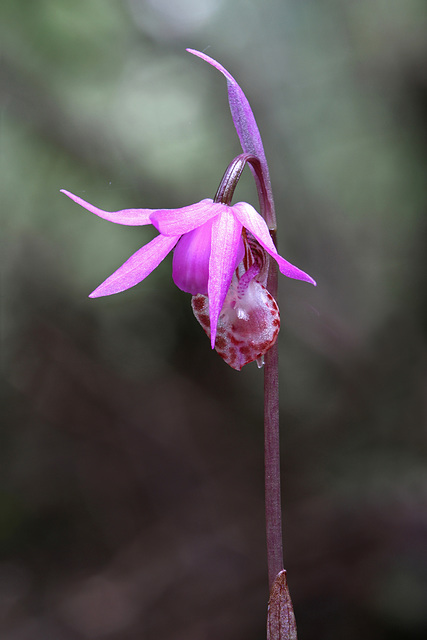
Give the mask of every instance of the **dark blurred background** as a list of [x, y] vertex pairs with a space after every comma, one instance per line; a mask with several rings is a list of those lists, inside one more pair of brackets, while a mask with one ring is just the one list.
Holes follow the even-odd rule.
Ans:
[[[58, 193], [63, 187], [106, 209], [181, 207], [214, 194], [226, 165], [240, 150], [229, 112], [224, 77], [184, 51], [187, 46], [203, 50], [226, 66], [244, 88], [257, 117], [269, 161], [278, 214], [280, 253], [318, 279], [318, 288], [281, 278], [281, 421], [285, 562], [302, 640], [415, 640], [427, 637], [427, 366], [426, 332], [427, 6], [422, 0], [266, 0], [3, 0], [1, 7], [1, 175], [3, 243], [2, 254], [2, 419], [0, 457], [0, 637], [4, 640], [258, 640], [264, 637], [267, 591], [263, 490], [262, 375], [253, 364], [237, 374], [214, 353], [190, 309], [190, 297], [172, 285], [170, 256], [142, 285], [116, 296], [91, 301], [86, 295], [155, 234], [148, 228], [122, 227], [97, 219]], [[237, 189], [236, 198], [258, 204], [249, 171]]]

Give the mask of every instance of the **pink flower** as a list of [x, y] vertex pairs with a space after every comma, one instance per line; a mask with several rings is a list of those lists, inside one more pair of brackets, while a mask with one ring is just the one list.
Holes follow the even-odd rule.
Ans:
[[176, 209], [127, 209], [115, 212], [101, 210], [67, 191], [61, 190], [64, 194], [89, 211], [105, 219], [119, 224], [135, 226], [153, 224], [160, 233], [150, 242], [142, 247], [90, 294], [92, 298], [115, 294], [128, 289], [142, 281], [155, 269], [171, 250], [175, 248], [173, 260], [173, 280], [179, 288], [193, 295], [201, 294], [207, 296], [209, 304], [211, 346], [215, 346], [218, 320], [231, 284], [234, 272], [243, 258], [245, 251], [242, 232], [246, 230], [277, 263], [281, 273], [292, 278], [316, 284], [310, 276], [287, 261], [278, 254], [265, 221], [250, 204], [242, 202], [232, 205], [206, 199], [192, 205]]
[[[275, 234], [276, 224], [269, 172], [260, 134], [248, 100], [231, 74], [216, 61], [203, 53], [188, 49], [189, 52], [203, 59], [222, 73], [227, 81], [229, 101], [233, 121], [244, 153], [238, 156], [229, 164], [214, 199], [205, 199], [195, 204], [177, 209], [127, 209], [115, 212], [106, 212], [63, 190], [68, 197], [93, 213], [107, 220], [124, 225], [154, 225], [159, 232], [158, 236], [140, 249], [90, 294], [90, 298], [118, 293], [134, 286], [146, 278], [174, 248], [172, 279], [180, 289], [191, 294], [194, 314], [211, 340], [211, 344], [229, 365], [237, 369], [254, 360], [261, 364], [264, 355], [276, 340], [280, 325], [279, 309], [273, 295], [267, 289], [269, 255], [277, 262], [280, 272], [288, 277], [316, 284], [310, 276], [288, 262], [278, 254], [272, 238]], [[250, 165], [257, 187], [262, 216], [249, 204], [242, 202], [231, 205], [232, 195], [247, 161]]]

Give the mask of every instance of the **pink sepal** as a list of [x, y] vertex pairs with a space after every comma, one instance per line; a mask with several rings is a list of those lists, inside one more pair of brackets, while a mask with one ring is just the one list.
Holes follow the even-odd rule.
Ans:
[[147, 209], [128, 209], [112, 212], [105, 211], [94, 206], [77, 196], [65, 190], [61, 190], [61, 194], [62, 192], [72, 200], [92, 213], [106, 220], [119, 224], [131, 226], [138, 226], [151, 224], [150, 216], [153, 212], [153, 210]]
[[316, 286], [315, 280], [306, 273], [290, 263], [279, 255], [275, 247], [266, 223], [264, 220], [250, 204], [242, 202], [233, 205], [233, 212], [236, 217], [245, 228], [249, 230], [263, 248], [275, 259], [278, 264], [280, 272], [290, 278], [306, 281]]
[[128, 260], [91, 293], [89, 297], [93, 298], [110, 295], [124, 291], [136, 285], [149, 275], [160, 263], [173, 248], [178, 241], [179, 237], [166, 237], [159, 235], [132, 255]]
[[219, 216], [215, 218], [212, 227], [212, 237], [211, 252], [209, 264], [209, 270], [208, 293], [210, 312], [211, 330], [211, 343], [213, 349], [215, 346], [216, 332], [218, 319], [226, 296], [232, 280], [233, 273], [236, 267], [236, 262], [241, 248], [242, 226], [240, 222], [234, 217], [232, 208], [226, 207], [223, 213]]

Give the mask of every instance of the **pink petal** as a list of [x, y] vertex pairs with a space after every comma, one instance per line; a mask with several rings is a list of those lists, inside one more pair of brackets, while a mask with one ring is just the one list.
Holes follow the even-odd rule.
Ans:
[[[175, 283], [180, 289], [193, 295], [199, 294], [208, 295], [208, 284], [210, 269], [210, 260], [212, 237], [212, 229], [214, 217], [206, 223], [181, 237], [175, 249], [173, 257], [173, 279]], [[234, 269], [242, 261], [245, 253], [243, 240], [241, 237], [235, 262]]]
[[159, 235], [132, 255], [128, 260], [91, 293], [89, 297], [93, 298], [110, 295], [124, 291], [136, 285], [148, 276], [160, 263], [173, 248], [178, 241], [179, 237], [166, 237]]
[[150, 217], [154, 210], [146, 209], [127, 209], [114, 212], [108, 212], [100, 209], [83, 200], [83, 199], [65, 190], [61, 190], [61, 194], [62, 192], [75, 202], [101, 218], [116, 223], [124, 225], [135, 226], [151, 224]]
[[316, 281], [307, 274], [287, 261], [278, 254], [273, 242], [266, 223], [253, 207], [247, 203], [241, 202], [230, 207], [234, 214], [241, 224], [252, 233], [262, 247], [275, 259], [278, 264], [280, 272], [290, 278], [306, 281], [316, 286]]
[[210, 313], [211, 339], [212, 348], [214, 348], [216, 336], [218, 319], [230, 285], [242, 244], [242, 225], [234, 216], [230, 207], [226, 207], [221, 215], [214, 219], [212, 230], [212, 237], [211, 252], [209, 264], [209, 272], [208, 293]]
[[208, 294], [209, 262], [211, 250], [212, 219], [203, 225], [183, 235], [180, 239], [174, 251], [173, 258], [173, 269], [172, 273], [174, 282], [180, 289], [193, 295], [200, 294]]
[[227, 206], [219, 203], [213, 203], [213, 199], [205, 199], [197, 203], [177, 209], [161, 210], [157, 210], [151, 214], [151, 222], [158, 230], [162, 235], [169, 236], [182, 235], [187, 233], [204, 224], [213, 217], [218, 214]]

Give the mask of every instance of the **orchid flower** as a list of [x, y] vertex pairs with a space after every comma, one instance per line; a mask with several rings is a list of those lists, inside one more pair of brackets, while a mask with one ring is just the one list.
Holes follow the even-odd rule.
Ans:
[[110, 295], [124, 291], [134, 286], [147, 277], [174, 248], [172, 276], [175, 283], [180, 289], [193, 295], [200, 294], [208, 296], [212, 349], [215, 345], [218, 319], [231, 284], [234, 272], [245, 256], [243, 229], [250, 233], [264, 250], [275, 259], [281, 272], [288, 277], [313, 282], [312, 278], [279, 255], [274, 245], [265, 221], [249, 203], [241, 202], [231, 205], [206, 199], [192, 205], [176, 209], [128, 209], [112, 212], [102, 210], [66, 190], [61, 190], [64, 194], [89, 211], [106, 220], [125, 225], [154, 225], [160, 234], [140, 249], [90, 294], [91, 298]]
[[280, 272], [286, 276], [316, 284], [311, 277], [279, 255], [271, 236], [266, 220], [247, 202], [231, 203], [232, 196], [245, 164], [249, 163], [259, 187], [261, 208], [266, 218], [274, 210], [266, 160], [257, 126], [248, 102], [238, 84], [223, 67], [203, 54], [189, 50], [212, 64], [225, 74], [231, 90], [230, 101], [234, 121], [245, 153], [235, 158], [226, 171], [214, 199], [205, 199], [191, 205], [175, 209], [128, 209], [112, 212], [104, 211], [66, 190], [61, 191], [75, 202], [101, 218], [118, 224], [135, 226], [152, 224], [160, 234], [140, 249], [90, 294], [92, 298], [110, 295], [124, 291], [136, 285], [147, 277], [174, 248], [172, 278], [180, 289], [195, 296], [192, 306], [196, 317], [210, 338], [212, 347], [234, 368], [240, 370], [243, 365], [254, 360], [262, 365], [262, 356], [275, 342], [280, 324], [278, 305], [266, 289], [268, 270], [260, 253], [266, 252], [277, 262]]

